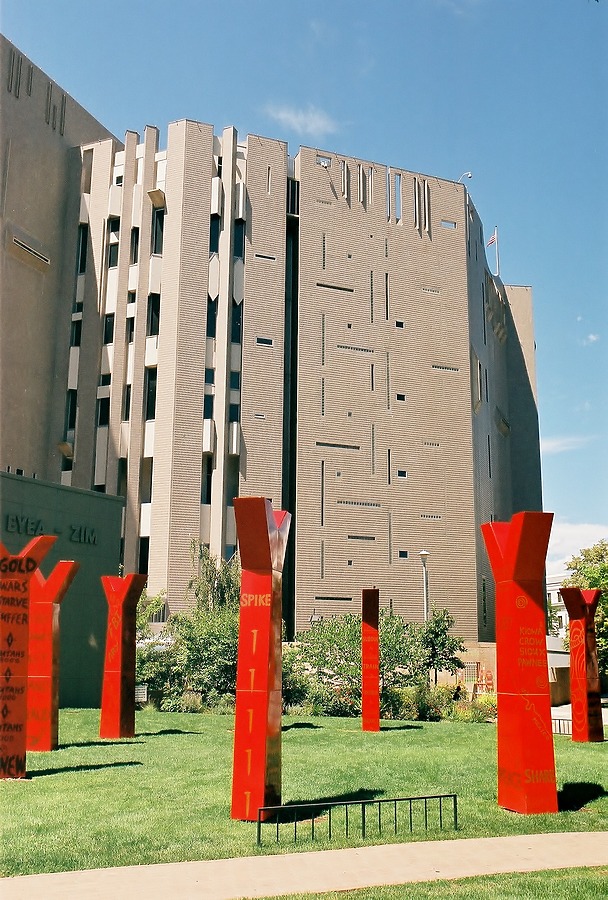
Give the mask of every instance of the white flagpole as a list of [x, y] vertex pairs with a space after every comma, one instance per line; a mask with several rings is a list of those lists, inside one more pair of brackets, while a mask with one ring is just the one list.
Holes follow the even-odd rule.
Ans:
[[495, 239], [496, 261], [496, 277], [500, 277], [500, 266], [499, 253], [498, 234], [498, 230], [496, 225], [495, 227], [494, 233], [495, 235]]

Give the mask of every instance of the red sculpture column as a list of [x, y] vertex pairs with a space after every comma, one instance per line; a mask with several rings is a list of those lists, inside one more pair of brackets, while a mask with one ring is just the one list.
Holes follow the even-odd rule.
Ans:
[[136, 608], [147, 579], [147, 575], [131, 574], [123, 578], [116, 576], [103, 576], [101, 580], [108, 604], [108, 617], [101, 707], [100, 738], [125, 738], [134, 736], [135, 728], [135, 665], [136, 643]]
[[281, 684], [282, 571], [291, 519], [291, 515], [284, 511], [273, 512], [271, 501], [262, 498], [235, 498], [234, 504], [242, 572], [240, 607], [231, 816], [235, 819], [255, 821], [260, 807], [281, 804], [281, 717], [282, 707]]
[[27, 740], [26, 749], [30, 751], [49, 751], [57, 749], [58, 741], [59, 657], [59, 625], [60, 605], [79, 568], [79, 563], [71, 561], [59, 561], [46, 581], [38, 569], [30, 580], [30, 611], [29, 652], [27, 703]]
[[379, 661], [379, 590], [375, 588], [362, 590], [362, 730], [376, 732], [380, 731]]
[[26, 743], [30, 585], [32, 575], [57, 538], [53, 536], [39, 536], [30, 541], [18, 555], [11, 555], [0, 542], [0, 778], [22, 778], [26, 776]]
[[509, 523], [485, 523], [481, 528], [496, 583], [496, 632], [498, 719], [498, 805], [522, 813], [549, 813], [558, 811], [546, 646], [543, 580], [545, 561], [553, 514], [537, 512], [522, 512], [513, 516]]
[[601, 702], [600, 682], [594, 617], [601, 594], [601, 590], [582, 590], [576, 587], [559, 589], [569, 615], [570, 653], [570, 687], [572, 711], [572, 740], [576, 742], [603, 742], [604, 736]]

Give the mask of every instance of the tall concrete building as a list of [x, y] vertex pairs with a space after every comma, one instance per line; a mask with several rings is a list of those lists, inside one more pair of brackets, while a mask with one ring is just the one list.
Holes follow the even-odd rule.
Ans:
[[[81, 140], [69, 175], [79, 183], [78, 216], [61, 229], [64, 267], [71, 277], [67, 314], [57, 326], [57, 355], [65, 369], [64, 383], [53, 390], [65, 410], [65, 426], [46, 443], [62, 448], [62, 465], [50, 454], [46, 474], [64, 483], [125, 495], [124, 560], [126, 569], [148, 571], [150, 592], [166, 588], [169, 611], [184, 608], [191, 571], [190, 540], [201, 540], [215, 555], [229, 557], [237, 547], [232, 499], [237, 495], [263, 495], [295, 515], [283, 588], [288, 631], [305, 627], [313, 617], [359, 611], [361, 588], [377, 585], [383, 605], [413, 621], [423, 619], [421, 549], [428, 550], [430, 604], [450, 608], [460, 633], [473, 643], [494, 640], [493, 583], [478, 530], [482, 521], [507, 519], [517, 510], [542, 508], [530, 288], [504, 286], [488, 269], [482, 225], [463, 184], [306, 146], [291, 158], [285, 143], [251, 134], [241, 141], [233, 127], [215, 135], [212, 125], [186, 120], [169, 124], [166, 148], [160, 148], [157, 129], [127, 133], [124, 144], [107, 135]], [[19, 463], [2, 448], [0, 467]]]

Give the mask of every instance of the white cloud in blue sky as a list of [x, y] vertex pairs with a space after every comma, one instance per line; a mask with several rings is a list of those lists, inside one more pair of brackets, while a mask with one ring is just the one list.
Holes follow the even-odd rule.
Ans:
[[546, 562], [546, 568], [548, 576], [566, 573], [566, 564], [574, 555], [578, 555], [581, 549], [591, 547], [600, 540], [608, 538], [608, 524], [596, 523], [573, 523], [555, 518], [553, 522]]
[[561, 436], [541, 438], [541, 452], [543, 456], [554, 455], [580, 449], [588, 444], [593, 440], [593, 436], [587, 435], [565, 435]]
[[336, 133], [339, 129], [338, 123], [322, 110], [312, 105], [303, 108], [287, 105], [268, 104], [264, 111], [270, 118], [293, 131], [298, 135], [316, 138], [321, 138], [327, 135]]

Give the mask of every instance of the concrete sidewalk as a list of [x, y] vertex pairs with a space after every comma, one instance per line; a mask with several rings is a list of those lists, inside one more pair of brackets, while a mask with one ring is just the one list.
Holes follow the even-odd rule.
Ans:
[[0, 879], [0, 895], [3, 900], [143, 900], [202, 900], [235, 900], [239, 898], [259, 898], [290, 893], [356, 889], [363, 887], [513, 872], [525, 872], [581, 866], [608, 866], [608, 832], [562, 833], [394, 844], [354, 849], [346, 849], [207, 861], [126, 867]]

